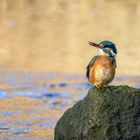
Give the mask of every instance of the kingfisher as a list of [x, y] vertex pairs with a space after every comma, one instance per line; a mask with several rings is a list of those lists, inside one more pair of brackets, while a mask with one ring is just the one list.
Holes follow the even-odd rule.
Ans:
[[99, 54], [92, 58], [88, 65], [86, 69], [86, 75], [90, 83], [94, 84], [97, 88], [104, 87], [108, 87], [108, 85], [113, 79], [115, 75], [116, 63], [116, 59], [117, 51], [116, 46], [113, 42], [109, 41], [103, 41], [98, 44], [93, 42], [89, 42], [89, 45], [93, 46], [99, 49]]

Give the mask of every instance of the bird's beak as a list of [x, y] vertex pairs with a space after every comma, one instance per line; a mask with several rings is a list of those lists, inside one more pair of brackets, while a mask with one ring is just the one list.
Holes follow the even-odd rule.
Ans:
[[102, 49], [103, 47], [98, 44], [97, 44], [93, 42], [88, 42], [88, 44], [97, 48], [98, 48]]

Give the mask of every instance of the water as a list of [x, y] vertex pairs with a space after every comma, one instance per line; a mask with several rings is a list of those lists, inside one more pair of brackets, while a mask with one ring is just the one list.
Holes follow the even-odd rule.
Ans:
[[15, 1], [9, 0], [0, 0], [0, 82], [0, 139], [3, 140], [27, 140], [45, 140], [43, 139], [52, 140], [53, 138], [53, 132], [57, 121], [65, 111], [78, 101], [82, 99], [86, 96], [88, 89], [92, 86], [87, 83], [85, 76], [85, 69], [87, 64], [92, 57], [98, 52], [86, 43], [89, 41], [99, 42], [103, 40], [110, 40], [116, 43], [118, 51], [117, 60], [117, 68], [116, 77], [112, 84], [115, 85], [119, 85], [123, 84], [135, 87], [140, 88], [140, 73], [139, 75], [140, 63], [139, 55], [140, 49], [139, 42], [140, 30], [140, 2], [128, 0], [123, 1], [115, 0], [83, 0], [79, 1], [73, 0], [69, 1], [57, 0], [19, 0]]
[[[23, 139], [34, 140], [38, 139], [42, 140], [47, 139], [53, 140], [54, 132], [54, 128], [58, 119], [63, 115], [64, 111], [71, 107], [78, 101], [82, 99], [86, 96], [88, 89], [92, 86], [88, 84], [87, 80], [84, 75], [77, 74], [53, 73], [31, 73], [19, 71], [4, 71], [0, 70], [0, 81], [1, 85], [0, 90], [0, 139], [7, 140], [11, 140]], [[121, 76], [115, 78], [112, 84], [115, 85], [126, 84], [135, 87], [140, 88], [140, 77], [125, 77]]]
[[[88, 45], [88, 41], [92, 41], [99, 42], [103, 40], [111, 40], [116, 44], [118, 49], [117, 62], [119, 67], [117, 71], [119, 75], [139, 75], [140, 63], [139, 55], [140, 47], [140, 43], [139, 39], [140, 35], [140, 2], [128, 0], [123, 1], [119, 0], [84, 0], [78, 1], [74, 0], [70, 1], [56, 0], [20, 0], [16, 1], [6, 0], [0, 0], [0, 57], [1, 55], [0, 63], [0, 67], [3, 67], [7, 69], [22, 70], [41, 72], [49, 72], [56, 71], [72, 73], [84, 73], [85, 69], [84, 69], [92, 56], [96, 55], [96, 49]], [[133, 67], [133, 73], [131, 70]]]

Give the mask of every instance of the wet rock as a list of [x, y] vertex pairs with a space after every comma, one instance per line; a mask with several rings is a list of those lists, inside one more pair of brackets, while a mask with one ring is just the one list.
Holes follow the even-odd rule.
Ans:
[[88, 95], [82, 100], [75, 104], [72, 108], [68, 109], [60, 119], [57, 124], [55, 128], [55, 140], [140, 140], [140, 89], [136, 89], [131, 87], [125, 86], [110, 86], [112, 87], [98, 89], [93, 87], [89, 90]]

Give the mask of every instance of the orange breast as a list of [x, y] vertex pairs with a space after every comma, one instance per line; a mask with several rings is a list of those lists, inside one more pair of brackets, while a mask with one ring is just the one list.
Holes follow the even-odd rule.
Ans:
[[99, 58], [95, 60], [93, 64], [91, 64], [89, 76], [89, 81], [94, 84], [94, 85], [98, 87], [99, 85], [99, 87], [102, 86], [107, 86], [113, 79], [115, 74], [115, 70], [116, 64], [114, 63], [113, 65], [112, 60], [112, 58], [108, 56], [99, 56]]

